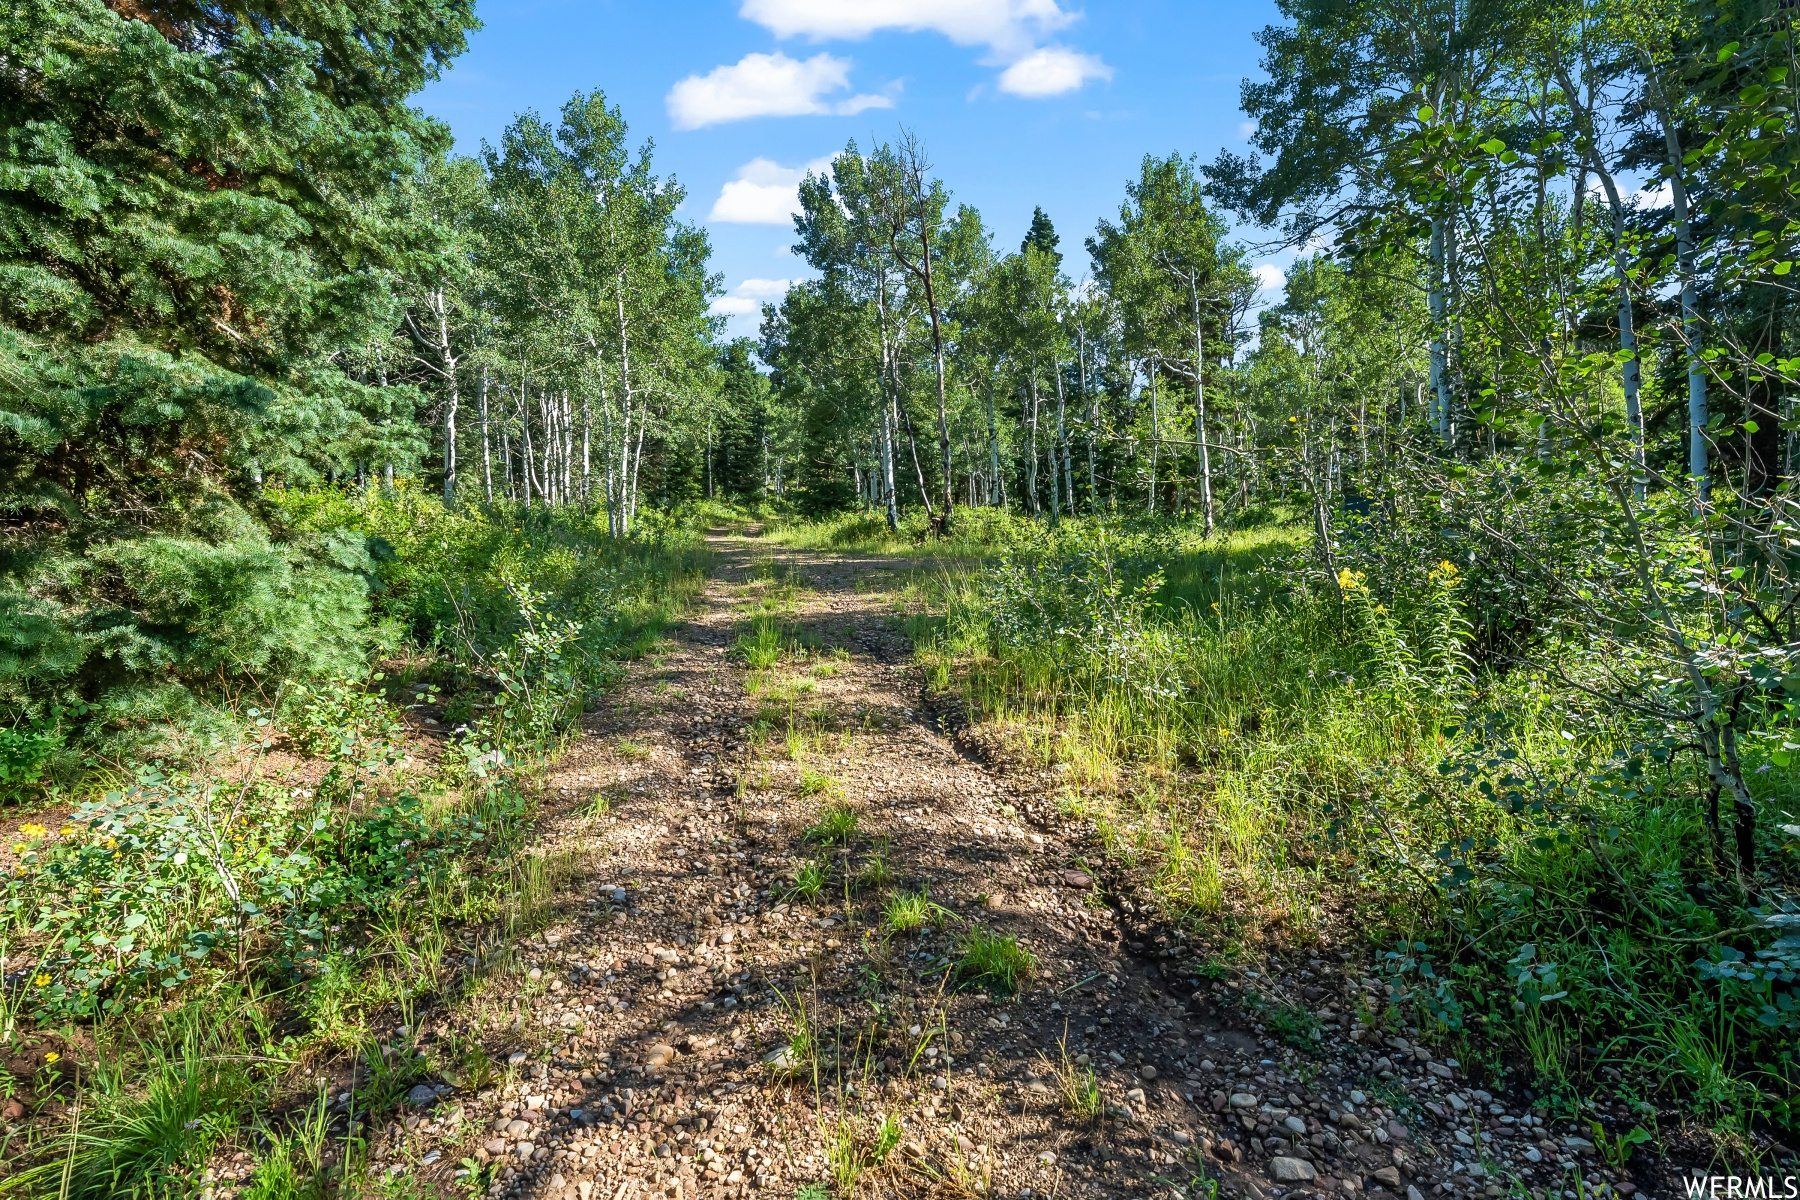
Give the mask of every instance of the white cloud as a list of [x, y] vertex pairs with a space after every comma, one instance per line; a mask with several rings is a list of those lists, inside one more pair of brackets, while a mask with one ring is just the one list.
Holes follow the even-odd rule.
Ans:
[[799, 209], [797, 186], [808, 172], [820, 174], [829, 166], [830, 158], [820, 158], [796, 168], [784, 167], [770, 159], [759, 157], [740, 167], [735, 178], [725, 183], [708, 216], [709, 221], [723, 223], [789, 225]]
[[804, 36], [817, 41], [838, 39], [857, 40], [883, 30], [938, 33], [961, 45], [985, 45], [1009, 59], [1025, 55], [1043, 36], [1068, 26], [1076, 16], [1061, 10], [1055, 0], [743, 0], [739, 15], [771, 30], [779, 37]]
[[1256, 133], [1259, 127], [1258, 122], [1246, 120], [1240, 123], [1238, 127], [1238, 135], [1241, 140], [1248, 140]]
[[792, 281], [785, 279], [772, 279], [750, 278], [742, 281], [734, 290], [740, 295], [760, 299], [776, 299], [785, 295]]
[[1673, 205], [1673, 189], [1670, 180], [1663, 179], [1629, 193], [1626, 197], [1626, 203], [1641, 209], [1659, 209]]
[[716, 316], [735, 317], [756, 315], [760, 310], [760, 302], [751, 298], [727, 296], [716, 298], [709, 307], [709, 313]]
[[1110, 80], [1113, 71], [1097, 58], [1057, 46], [1048, 46], [1035, 51], [1006, 68], [999, 78], [999, 89], [1014, 95], [1031, 98], [1050, 96], [1078, 89], [1090, 79]]
[[1284, 287], [1286, 282], [1286, 272], [1279, 266], [1272, 263], [1264, 263], [1253, 267], [1251, 273], [1257, 282], [1259, 290], [1272, 290]]
[[849, 88], [850, 60], [823, 53], [800, 61], [779, 53], [750, 53], [734, 65], [721, 65], [705, 75], [690, 76], [677, 82], [666, 97], [666, 107], [676, 128], [687, 129], [762, 116], [851, 115], [872, 108], [893, 106], [890, 96], [866, 94], [835, 101], [826, 99], [829, 95]]
[[1097, 58], [1054, 45], [1041, 45], [1044, 39], [1074, 23], [1079, 14], [1063, 10], [1056, 0], [742, 0], [740, 16], [765, 26], [779, 37], [803, 36], [815, 41], [863, 39], [879, 31], [936, 32], [958, 44], [986, 46], [989, 64], [1006, 66], [999, 80], [1000, 90], [1024, 97], [1045, 97], [1075, 90], [1091, 79], [1110, 79], [1113, 71]]

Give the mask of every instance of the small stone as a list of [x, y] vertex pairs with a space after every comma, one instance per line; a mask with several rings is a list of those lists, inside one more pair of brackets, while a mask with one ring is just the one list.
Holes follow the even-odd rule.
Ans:
[[667, 1065], [675, 1056], [674, 1048], [664, 1043], [660, 1043], [651, 1047], [646, 1057], [646, 1064], [653, 1069]]
[[542, 978], [542, 973], [541, 969], [533, 967], [527, 973], [527, 978], [534, 981], [538, 980]]
[[1091, 877], [1083, 872], [1070, 870], [1063, 872], [1061, 877], [1064, 884], [1072, 888], [1085, 889], [1092, 887], [1093, 882]]
[[536, 1146], [531, 1141], [520, 1141], [513, 1146], [512, 1151], [515, 1156], [522, 1159], [529, 1159], [536, 1150]]
[[531, 1131], [531, 1124], [521, 1119], [513, 1119], [506, 1127], [505, 1132], [509, 1137], [520, 1138]]
[[1427, 1069], [1429, 1073], [1440, 1078], [1447, 1079], [1453, 1079], [1453, 1070], [1446, 1064], [1435, 1062], [1427, 1063]]
[[1056, 1155], [1050, 1151], [1042, 1151], [1038, 1157], [1038, 1161], [1043, 1164], [1053, 1164], [1056, 1160]]
[[566, 1181], [560, 1173], [554, 1173], [551, 1177], [548, 1183], [549, 1190], [553, 1193], [560, 1191], [566, 1187]]
[[1134, 1088], [1129, 1090], [1125, 1094], [1125, 1098], [1128, 1103], [1139, 1105], [1143, 1105], [1146, 1100], [1145, 1092], [1140, 1088]]
[[431, 1086], [424, 1084], [419, 1084], [412, 1087], [406, 1095], [406, 1105], [417, 1108], [426, 1108], [436, 1104], [437, 1094]]
[[1230, 1105], [1234, 1108], [1247, 1110], [1254, 1109], [1259, 1102], [1258, 1095], [1251, 1093], [1235, 1093], [1230, 1096]]
[[1387, 1133], [1392, 1140], [1399, 1143], [1406, 1143], [1410, 1137], [1410, 1133], [1404, 1125], [1395, 1120], [1389, 1120], [1385, 1127]]
[[1395, 1190], [1399, 1189], [1401, 1181], [1398, 1169], [1393, 1166], [1387, 1166], [1373, 1172], [1372, 1177], [1384, 1186]]
[[590, 1200], [593, 1188], [593, 1184], [589, 1181], [582, 1181], [577, 1183], [576, 1187], [578, 1196], [578, 1200]]
[[785, 1071], [793, 1069], [796, 1063], [790, 1047], [782, 1046], [763, 1055], [762, 1062], [776, 1071]]
[[1282, 1121], [1283, 1126], [1295, 1134], [1303, 1136], [1308, 1131], [1305, 1121], [1297, 1116], [1289, 1116]]
[[1317, 1178], [1317, 1172], [1311, 1163], [1295, 1157], [1279, 1156], [1272, 1159], [1269, 1168], [1271, 1174], [1277, 1182], [1294, 1183], [1311, 1182]]
[[514, 1052], [508, 1055], [508, 1065], [512, 1067], [517, 1067], [523, 1065], [527, 1059], [527, 1055], [523, 1052]]
[[482, 1148], [489, 1154], [496, 1157], [504, 1155], [506, 1148], [506, 1141], [502, 1138], [494, 1138], [484, 1142]]
[[1423, 1193], [1416, 1186], [1408, 1184], [1406, 1191], [1407, 1200], [1425, 1200]]
[[1204, 1059], [1200, 1065], [1202, 1070], [1208, 1072], [1215, 1072], [1217, 1068], [1216, 1064], [1211, 1059]]
[[1541, 1162], [1543, 1158], [1542, 1152], [1535, 1147], [1531, 1147], [1524, 1152], [1524, 1156], [1527, 1161], [1534, 1164]]
[[1140, 1077], [1146, 1081], [1154, 1081], [1157, 1077], [1157, 1070], [1153, 1065], [1145, 1064], [1140, 1067], [1139, 1072]]
[[1191, 1144], [1193, 1138], [1184, 1130], [1177, 1129], [1172, 1132], [1173, 1139], [1179, 1144], [1185, 1146]]

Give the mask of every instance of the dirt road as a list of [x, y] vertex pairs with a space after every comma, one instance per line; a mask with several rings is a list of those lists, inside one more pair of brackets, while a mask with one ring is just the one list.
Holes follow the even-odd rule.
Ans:
[[[1363, 1029], [1357, 1007], [1380, 1007], [1364, 961], [1304, 950], [1245, 969], [1205, 971], [1176, 932], [1133, 901], [1134, 881], [1110, 876], [1089, 828], [1056, 815], [1051, 779], [986, 764], [927, 710], [894, 609], [911, 563], [780, 551], [722, 533], [704, 603], [632, 680], [551, 775], [541, 851], [560, 885], [551, 924], [454, 1020], [475, 1022], [507, 1076], [476, 1094], [446, 1095], [424, 1119], [389, 1128], [380, 1161], [441, 1179], [467, 1154], [496, 1172], [490, 1195], [618, 1200], [789, 1196], [808, 1185], [883, 1197], [939, 1192], [1025, 1197], [1357, 1194], [1497, 1196], [1515, 1187], [1567, 1188], [1572, 1169], [1599, 1188], [1611, 1177], [1570, 1127], [1547, 1129], [1524, 1102], [1469, 1089], [1458, 1067], [1397, 1033]], [[1015, 994], [961, 980], [954, 969], [974, 933], [1024, 946], [1036, 964]], [[757, 670], [732, 650], [760, 612], [798, 649]], [[892, 933], [881, 915], [894, 895], [927, 892], [937, 922], [913, 933]], [[855, 810], [856, 830], [841, 846], [807, 834], [835, 804]], [[1290, 998], [1285, 1025], [1241, 1001], [1248, 989]], [[810, 903], [796, 894], [795, 871], [818, 861], [822, 887]]]

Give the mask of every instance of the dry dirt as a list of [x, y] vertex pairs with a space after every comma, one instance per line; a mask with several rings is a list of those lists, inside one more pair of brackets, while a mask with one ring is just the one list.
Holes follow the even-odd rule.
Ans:
[[[1524, 1102], [1472, 1089], [1455, 1062], [1356, 1024], [1357, 1000], [1375, 987], [1365, 954], [1307, 953], [1206, 977], [1180, 939], [1114, 887], [1088, 829], [1057, 814], [1040, 777], [987, 764], [926, 709], [894, 608], [910, 562], [782, 551], [716, 534], [716, 569], [700, 606], [630, 681], [551, 774], [540, 851], [570, 868], [554, 917], [470, 1008], [506, 1077], [473, 1093], [442, 1087], [377, 1137], [376, 1165], [395, 1177], [451, 1187], [461, 1159], [493, 1174], [489, 1195], [613, 1200], [786, 1197], [811, 1184], [881, 1198], [944, 1192], [1012, 1197], [1324, 1195], [1497, 1196], [1516, 1188], [1634, 1192], [1628, 1172], [1609, 1172], [1574, 1126], [1545, 1126]], [[787, 573], [801, 582], [783, 617], [811, 648], [755, 673], [732, 652], [755, 604]], [[974, 929], [1016, 938], [1037, 964], [1017, 994], [997, 995], [956, 976], [960, 947]], [[1240, 999], [1248, 989], [1282, 997], [1317, 1020], [1318, 1042], [1286, 1045]], [[889, 895], [924, 889], [943, 912], [940, 928], [890, 935], [880, 917]], [[819, 847], [805, 832], [836, 799], [855, 808], [860, 828], [849, 848]], [[829, 870], [823, 893], [811, 905], [792, 896], [795, 866], [815, 857]], [[1101, 1111], [1089, 1118], [1069, 1103], [1064, 1089], [1092, 1068]], [[799, 1027], [811, 1030], [812, 1054], [782, 1053]], [[789, 747], [790, 720], [812, 735]], [[867, 868], [879, 861], [889, 877], [870, 885]]]

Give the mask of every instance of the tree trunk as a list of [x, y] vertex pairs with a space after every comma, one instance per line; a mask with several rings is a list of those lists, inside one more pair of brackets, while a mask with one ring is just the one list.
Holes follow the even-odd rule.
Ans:
[[1680, 282], [1681, 325], [1689, 386], [1689, 436], [1688, 457], [1689, 475], [1696, 489], [1698, 503], [1704, 505], [1709, 500], [1709, 449], [1707, 443], [1708, 404], [1707, 385], [1701, 353], [1694, 243], [1679, 135], [1659, 84], [1652, 83], [1656, 111], [1663, 132], [1671, 188]]
[[1210, 538], [1214, 531], [1214, 508], [1209, 451], [1206, 441], [1206, 415], [1205, 411], [1203, 314], [1196, 280], [1190, 284], [1195, 334], [1194, 378], [1196, 407], [1195, 424], [1204, 537]]
[[493, 501], [493, 486], [488, 389], [488, 366], [484, 363], [481, 368], [478, 387], [478, 400], [482, 439], [482, 464], [484, 501], [490, 505]]

